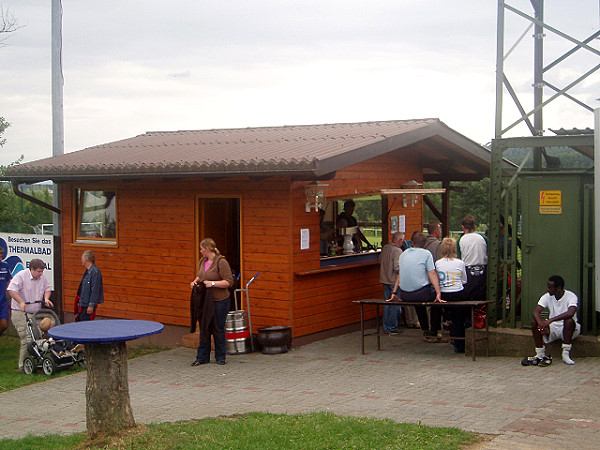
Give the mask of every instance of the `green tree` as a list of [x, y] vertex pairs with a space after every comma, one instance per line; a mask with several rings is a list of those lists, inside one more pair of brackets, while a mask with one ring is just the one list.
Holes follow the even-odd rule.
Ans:
[[2, 136], [4, 132], [10, 125], [5, 119], [5, 118], [0, 116], [0, 147], [1, 147], [5, 144], [6, 140], [5, 138], [2, 138]]
[[[482, 231], [486, 230], [489, 223], [489, 203], [490, 181], [489, 177], [482, 180], [473, 182], [458, 182], [452, 183], [452, 187], [457, 189], [450, 192], [450, 231], [457, 231], [461, 230], [461, 223], [464, 216], [469, 215], [473, 216], [478, 227], [478, 231]], [[424, 205], [424, 223], [437, 219], [428, 207]], [[437, 195], [429, 197], [439, 210], [441, 210], [441, 196]], [[440, 188], [442, 183], [425, 183], [424, 188]]]
[[[38, 231], [36, 228], [39, 224], [52, 222], [52, 212], [49, 210], [17, 196], [13, 193], [11, 184], [7, 182], [0, 182], [0, 231], [7, 232], [11, 232], [30, 233]], [[52, 203], [52, 193], [50, 187], [46, 185], [29, 186], [26, 193], [47, 203]], [[11, 125], [2, 117], [0, 117], [0, 147], [2, 147], [7, 140], [2, 138], [4, 131]], [[0, 165], [0, 176], [4, 176], [7, 168], [18, 164], [24, 159], [23, 154], [18, 160], [6, 166]]]

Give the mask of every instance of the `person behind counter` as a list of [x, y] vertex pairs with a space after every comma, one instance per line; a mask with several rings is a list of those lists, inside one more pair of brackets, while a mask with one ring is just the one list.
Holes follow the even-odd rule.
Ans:
[[218, 364], [222, 365], [226, 364], [226, 347], [225, 324], [230, 305], [230, 288], [234, 282], [230, 265], [217, 249], [215, 241], [210, 238], [205, 238], [200, 244], [200, 250], [202, 257], [200, 261], [197, 276], [190, 284], [192, 288], [201, 284], [209, 291], [214, 302], [214, 316], [216, 324], [216, 329], [201, 330], [200, 340], [196, 359], [191, 365], [195, 366], [210, 362], [211, 334], [213, 338], [215, 347], [215, 358]]
[[338, 215], [337, 222], [337, 228], [344, 228], [357, 227], [357, 233], [353, 237], [353, 241], [355, 245], [360, 245], [361, 241], [365, 243], [369, 249], [373, 247], [358, 227], [356, 218], [353, 217], [353, 213], [356, 206], [354, 200], [346, 200], [344, 203], [344, 210]]

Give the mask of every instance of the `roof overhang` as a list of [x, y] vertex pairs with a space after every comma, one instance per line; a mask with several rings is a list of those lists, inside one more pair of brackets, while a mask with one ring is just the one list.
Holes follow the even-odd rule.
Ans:
[[[338, 170], [392, 152], [414, 156], [423, 171], [423, 181], [475, 181], [490, 176], [491, 151], [450, 128], [438, 119], [417, 120], [267, 128], [178, 132], [153, 132], [116, 142], [100, 145], [76, 152], [10, 167], [1, 179], [19, 183], [33, 183], [50, 180], [56, 183], [75, 181], [95, 182], [116, 180], [249, 177], [256, 178], [287, 176], [294, 180], [324, 180], [333, 177]], [[514, 168], [513, 164], [505, 160], [506, 168]]]

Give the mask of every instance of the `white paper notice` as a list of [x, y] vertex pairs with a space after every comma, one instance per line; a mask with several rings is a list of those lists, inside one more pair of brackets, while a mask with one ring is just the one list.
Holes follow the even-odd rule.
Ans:
[[398, 217], [396, 216], [391, 216], [390, 218], [391, 230], [390, 230], [392, 234], [398, 232]]
[[398, 231], [405, 233], [406, 231], [406, 219], [405, 215], [400, 215], [399, 218]]
[[301, 229], [301, 250], [304, 250], [309, 249], [310, 236], [309, 229]]

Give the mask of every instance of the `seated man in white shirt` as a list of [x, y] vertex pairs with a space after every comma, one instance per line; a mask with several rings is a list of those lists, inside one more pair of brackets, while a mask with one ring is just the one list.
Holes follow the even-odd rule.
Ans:
[[[527, 365], [549, 366], [552, 361], [551, 357], [546, 355], [544, 345], [559, 339], [563, 340], [562, 349], [562, 359], [565, 364], [572, 365], [576, 363], [570, 358], [570, 351], [572, 347], [572, 341], [580, 334], [581, 326], [577, 321], [577, 313], [578, 297], [572, 292], [564, 289], [564, 279], [560, 276], [554, 275], [549, 278], [547, 285], [547, 293], [541, 297], [532, 315], [531, 327], [536, 350], [536, 356], [523, 359], [522, 364]], [[547, 307], [549, 311], [549, 319], [543, 319], [540, 314]]]

